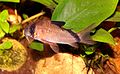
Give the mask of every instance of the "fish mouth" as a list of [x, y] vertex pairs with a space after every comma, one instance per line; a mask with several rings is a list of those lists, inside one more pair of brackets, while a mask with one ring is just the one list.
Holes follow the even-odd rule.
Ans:
[[33, 23], [29, 24], [24, 30], [23, 33], [25, 36], [25, 37], [30, 44], [31, 42], [31, 38], [34, 39], [35, 27], [35, 23]]
[[29, 27], [26, 27], [23, 31], [23, 33], [26, 39], [29, 41], [30, 32], [29, 31]]
[[28, 36], [26, 36], [27, 41], [30, 43], [30, 40]]
[[27, 36], [34, 37], [35, 28], [35, 24], [33, 23], [29, 25], [24, 29], [24, 34], [27, 38]]
[[26, 27], [23, 32], [23, 33], [25, 36], [26, 38], [29, 34], [29, 27]]
[[32, 38], [30, 34], [29, 31], [28, 32], [26, 28], [23, 32], [23, 33], [25, 37], [29, 44], [30, 42], [31, 44], [30, 36], [32, 39], [33, 37]]

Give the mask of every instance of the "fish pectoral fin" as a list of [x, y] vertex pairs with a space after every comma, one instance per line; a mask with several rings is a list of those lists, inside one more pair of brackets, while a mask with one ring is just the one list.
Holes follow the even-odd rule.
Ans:
[[52, 49], [55, 53], [59, 53], [59, 46], [55, 43], [51, 43], [49, 44]]
[[51, 21], [51, 23], [56, 25], [60, 27], [64, 26], [65, 22], [61, 21]]
[[49, 44], [51, 48], [55, 53], [59, 53], [59, 46], [55, 43], [50, 42], [43, 39], [41, 39], [43, 43], [48, 44]]
[[75, 48], [79, 48], [78, 44], [76, 43], [71, 43], [67, 44]]

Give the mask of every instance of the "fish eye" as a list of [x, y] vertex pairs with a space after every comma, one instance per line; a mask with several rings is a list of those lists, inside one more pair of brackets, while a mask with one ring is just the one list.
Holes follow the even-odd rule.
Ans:
[[33, 23], [30, 27], [30, 34], [33, 35], [34, 35], [35, 29], [35, 25]]
[[29, 27], [26, 27], [23, 32], [26, 37], [29, 33]]

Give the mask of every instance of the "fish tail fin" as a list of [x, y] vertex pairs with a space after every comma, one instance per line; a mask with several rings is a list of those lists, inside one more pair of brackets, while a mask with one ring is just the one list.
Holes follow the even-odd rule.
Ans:
[[97, 25], [93, 24], [89, 26], [83, 30], [77, 33], [80, 39], [80, 43], [89, 44], [90, 45], [94, 45], [96, 42], [92, 40], [91, 35], [90, 37], [90, 33], [96, 26]]

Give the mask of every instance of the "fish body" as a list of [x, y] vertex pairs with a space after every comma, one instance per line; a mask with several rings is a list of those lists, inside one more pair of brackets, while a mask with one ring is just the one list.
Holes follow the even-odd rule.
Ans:
[[[60, 51], [59, 50], [59, 48], [57, 44], [55, 43], [63, 44], [67, 44], [71, 46], [76, 48], [78, 47], [77, 43], [81, 43], [92, 44], [95, 42], [91, 41], [91, 39], [87, 39], [87, 41], [85, 40], [81, 40], [86, 38], [82, 38], [86, 36], [87, 34], [88, 36], [90, 31], [86, 30], [86, 33], [82, 32], [82, 31], [79, 33], [75, 33], [70, 30], [69, 30], [62, 28], [62, 25], [64, 24], [58, 24], [60, 23], [53, 22], [49, 19], [45, 17], [43, 18], [41, 18], [34, 22], [30, 23], [30, 24], [29, 26], [25, 28], [25, 33], [24, 31], [25, 36], [30, 37], [34, 39], [50, 45], [51, 48], [56, 52]], [[85, 37], [87, 38], [88, 38], [90, 37]]]

